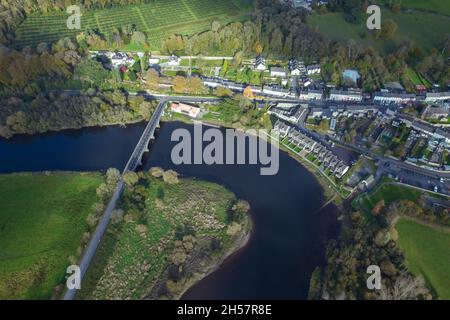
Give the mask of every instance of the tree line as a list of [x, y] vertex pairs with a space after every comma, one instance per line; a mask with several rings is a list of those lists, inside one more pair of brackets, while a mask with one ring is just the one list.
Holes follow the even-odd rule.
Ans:
[[156, 101], [146, 101], [141, 96], [133, 97], [119, 90], [109, 91], [97, 91], [90, 89], [79, 94], [71, 94], [62, 92], [39, 93], [32, 98], [13, 97], [0, 99], [1, 108], [0, 109], [0, 136], [8, 138], [15, 134], [32, 134], [65, 129], [76, 129], [91, 126], [101, 126], [109, 124], [123, 124], [150, 118], [156, 107]]

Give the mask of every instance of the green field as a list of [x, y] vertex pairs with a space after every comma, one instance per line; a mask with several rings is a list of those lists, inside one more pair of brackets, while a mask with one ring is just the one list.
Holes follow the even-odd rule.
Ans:
[[429, 12], [434, 12], [447, 15], [450, 15], [450, 1], [442, 0], [382, 0], [378, 2], [387, 4], [394, 3], [400, 3], [403, 10], [404, 9], [410, 9], [421, 10]]
[[368, 211], [372, 210], [375, 205], [381, 200], [384, 200], [386, 206], [390, 205], [393, 202], [399, 200], [406, 200], [415, 201], [421, 196], [421, 191], [411, 188], [397, 185], [387, 184], [383, 184], [378, 188], [373, 191], [369, 194], [356, 199], [360, 201], [358, 205], [364, 210]]
[[[224, 24], [241, 19], [251, 10], [247, 0], [228, 0], [224, 1], [208, 0], [156, 0], [148, 4], [132, 5], [108, 9], [86, 11], [82, 13], [81, 24], [82, 30], [98, 29], [105, 34], [110, 33], [113, 28], [131, 24], [136, 25], [137, 29], [148, 34], [152, 50], [157, 50], [161, 48], [162, 41], [174, 34], [188, 35], [208, 30], [213, 20], [217, 20]], [[69, 30], [66, 26], [67, 14], [55, 12], [47, 14], [32, 14], [20, 25], [16, 32], [16, 46], [20, 48], [29, 45], [36, 45], [41, 42], [52, 42], [64, 37], [73, 37], [81, 30]]]
[[410, 271], [417, 275], [422, 275], [438, 296], [442, 299], [450, 299], [450, 232], [433, 228], [404, 218], [401, 218], [397, 223], [396, 228], [399, 233], [399, 244], [402, 250], [405, 254]]
[[372, 46], [383, 52], [389, 52], [405, 40], [411, 40], [422, 48], [428, 50], [439, 45], [450, 29], [450, 17], [431, 13], [419, 12], [406, 13], [404, 12], [395, 14], [388, 10], [382, 10], [382, 19], [391, 19], [395, 21], [398, 26], [398, 28], [393, 39], [389, 40], [375, 39], [366, 27], [365, 20], [360, 24], [353, 24], [346, 22], [340, 13], [314, 14], [308, 18], [308, 24], [315, 28], [329, 39], [346, 42], [350, 38], [355, 40], [359, 44], [366, 46]]
[[48, 175], [40, 174], [26, 174], [0, 175], [0, 299], [47, 299], [51, 297], [53, 288], [63, 280], [69, 256], [75, 256], [83, 234], [87, 230], [86, 218], [96, 198], [96, 188], [102, 181], [101, 174], [85, 174], [57, 173]]

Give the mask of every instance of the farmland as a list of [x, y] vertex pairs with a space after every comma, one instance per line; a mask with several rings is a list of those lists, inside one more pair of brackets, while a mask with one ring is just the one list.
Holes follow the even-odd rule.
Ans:
[[422, 224], [416, 221], [413, 221], [406, 218], [401, 218], [397, 223], [396, 228], [399, 234], [399, 244], [407, 259], [408, 267], [414, 274], [423, 276], [438, 296], [442, 299], [450, 299], [450, 274], [448, 268], [450, 264], [450, 253], [449, 249], [450, 243], [450, 231]]
[[71, 30], [67, 28], [66, 23], [68, 15], [63, 12], [56, 12], [45, 14], [32, 14], [20, 25], [16, 32], [16, 46], [20, 48], [29, 45], [36, 45], [42, 42], [52, 42], [64, 37], [74, 37], [78, 32], [83, 31], [97, 29], [103, 33], [108, 34], [115, 28], [131, 24], [136, 26], [138, 30], [145, 32], [150, 40], [150, 46], [153, 51], [161, 48], [162, 41], [174, 34], [189, 35], [208, 30], [213, 20], [218, 20], [223, 24], [244, 19], [251, 8], [247, 0], [229, 0], [225, 1], [207, 0], [156, 0], [150, 3], [82, 12], [81, 23], [81, 30]]
[[101, 174], [66, 173], [48, 174], [16, 174], [0, 176], [0, 299], [47, 299], [51, 297], [54, 287], [64, 279], [65, 269], [69, 263], [68, 256], [75, 256], [83, 235], [87, 227], [86, 218], [96, 198], [96, 189], [102, 180]]
[[408, 12], [393, 13], [386, 9], [382, 11], [382, 20], [391, 19], [399, 26], [393, 39], [386, 40], [382, 39], [376, 39], [366, 27], [366, 21], [365, 20], [359, 24], [353, 24], [345, 21], [341, 13], [313, 14], [308, 20], [308, 24], [315, 28], [329, 39], [345, 42], [350, 38], [365, 46], [372, 46], [384, 53], [392, 51], [396, 46], [406, 40], [412, 41], [423, 49], [428, 50], [434, 47], [438, 47], [448, 33], [450, 26], [450, 17], [438, 14], [422, 12]]

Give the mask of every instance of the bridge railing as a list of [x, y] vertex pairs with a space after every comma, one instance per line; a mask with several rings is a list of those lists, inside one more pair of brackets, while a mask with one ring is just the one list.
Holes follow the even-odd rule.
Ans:
[[155, 130], [157, 125], [159, 122], [163, 112], [165, 106], [167, 102], [166, 100], [161, 100], [156, 109], [154, 114], [151, 119], [148, 123], [136, 146], [123, 171], [123, 175], [124, 174], [129, 171], [134, 171], [137, 167], [143, 154], [147, 148], [149, 142]]

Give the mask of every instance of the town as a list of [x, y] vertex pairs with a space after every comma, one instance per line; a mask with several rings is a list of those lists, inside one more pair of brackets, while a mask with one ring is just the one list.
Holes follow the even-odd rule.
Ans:
[[[322, 81], [320, 63], [307, 64], [296, 59], [285, 61], [269, 61], [261, 56], [251, 59], [243, 59], [238, 72], [251, 72], [248, 82], [241, 82], [223, 76], [223, 68], [228, 68], [234, 57], [150, 56], [143, 52], [132, 53], [126, 52], [93, 51], [91, 57], [103, 63], [105, 67], [126, 73], [137, 62], [144, 58], [148, 68], [158, 74], [160, 83], [151, 90], [145, 90], [149, 94], [167, 94], [167, 87], [171, 86], [170, 82], [161, 79], [181, 75], [187, 77], [196, 69], [192, 77], [200, 79], [205, 89], [203, 93], [212, 95], [220, 88], [243, 96], [256, 103], [278, 119], [273, 125], [273, 132], [280, 135], [280, 142], [292, 152], [315, 166], [335, 186], [349, 196], [358, 189], [364, 190], [367, 186], [367, 177], [371, 182], [376, 174], [369, 177], [361, 175], [357, 184], [350, 169], [357, 162], [342, 159], [332, 151], [336, 144], [379, 163], [383, 159], [401, 162], [406, 167], [387, 171], [390, 177], [400, 182], [437, 193], [450, 195], [450, 130], [446, 128], [450, 123], [450, 91], [440, 91], [437, 85], [428, 91], [418, 85], [417, 93], [407, 93], [400, 83], [387, 83], [382, 91], [367, 93], [358, 88], [359, 74], [357, 70], [345, 70], [342, 75], [348, 86], [339, 89]], [[181, 103], [170, 107], [171, 112], [182, 114], [199, 120], [208, 112], [202, 106]], [[411, 177], [408, 167], [418, 169], [418, 177]], [[147, 85], [147, 80], [143, 77], [141, 81]]]

